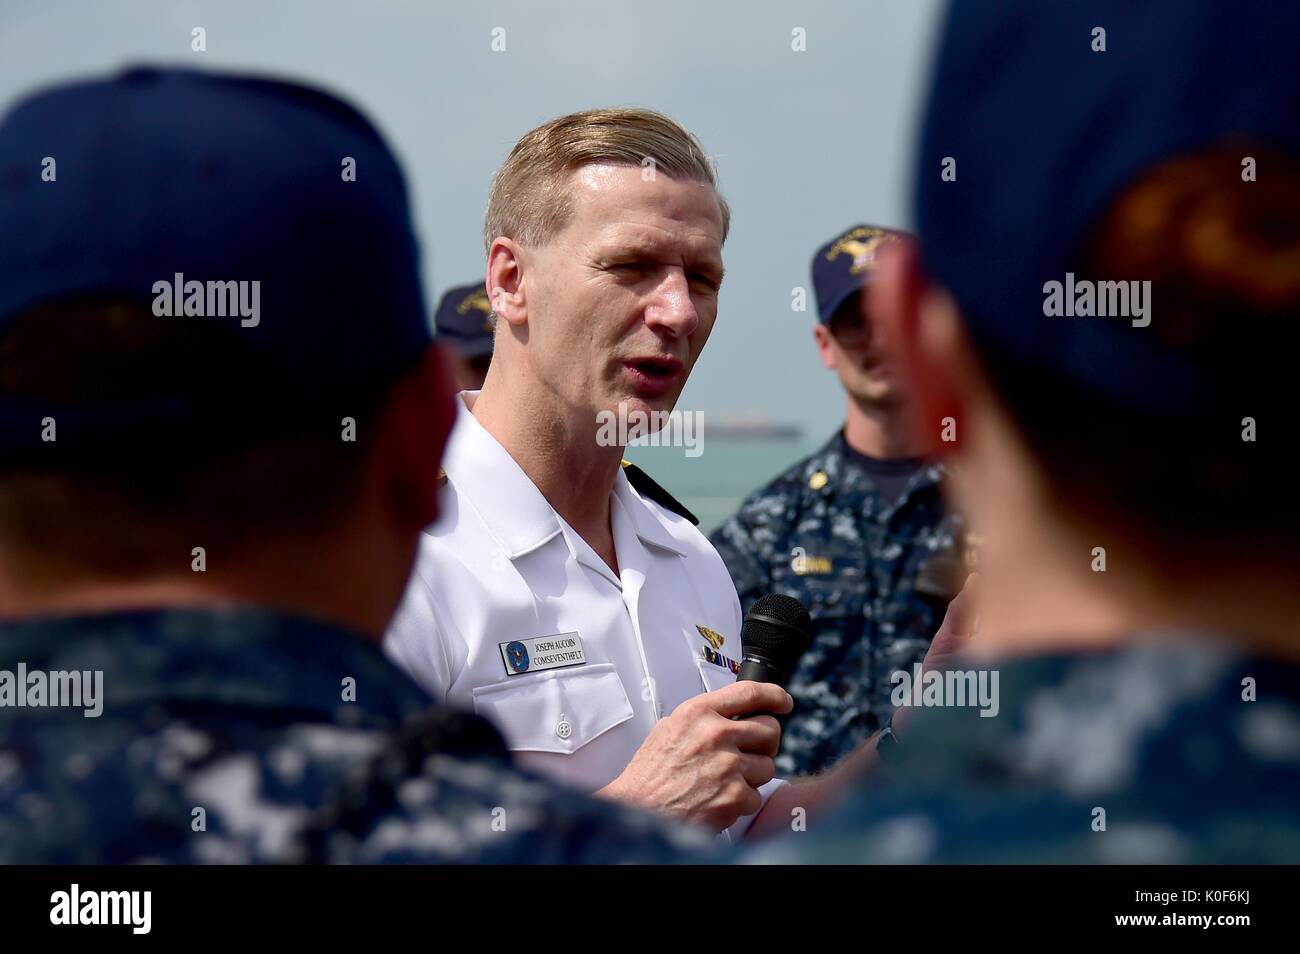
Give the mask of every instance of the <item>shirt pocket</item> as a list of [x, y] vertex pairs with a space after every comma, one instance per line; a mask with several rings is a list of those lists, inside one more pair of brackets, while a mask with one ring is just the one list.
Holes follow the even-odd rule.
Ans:
[[732, 684], [736, 681], [737, 675], [729, 669], [713, 664], [702, 658], [697, 657], [695, 661], [699, 669], [705, 692], [711, 692]]
[[501, 729], [511, 750], [571, 755], [599, 736], [632, 718], [633, 711], [621, 679], [612, 663], [596, 663], [574, 668], [514, 678], [510, 681], [474, 688], [472, 694], [476, 713], [490, 720]]

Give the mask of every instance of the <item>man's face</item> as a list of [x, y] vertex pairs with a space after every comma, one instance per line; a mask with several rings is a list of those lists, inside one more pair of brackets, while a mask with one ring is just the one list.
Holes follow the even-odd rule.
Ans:
[[661, 173], [647, 182], [640, 167], [593, 165], [574, 171], [568, 186], [573, 212], [565, 227], [545, 245], [526, 250], [523, 280], [527, 293], [529, 361], [534, 372], [566, 406], [591, 412], [613, 411], [625, 402], [627, 412], [671, 411], [713, 327], [722, 275], [722, 216], [716, 192], [708, 183], [670, 179]]
[[818, 325], [814, 332], [824, 365], [835, 370], [844, 388], [851, 398], [863, 405], [881, 407], [893, 406], [902, 399], [901, 384], [895, 365], [887, 356], [883, 347], [883, 338], [873, 320], [870, 307], [870, 297], [859, 292], [842, 304], [836, 311], [827, 325]]

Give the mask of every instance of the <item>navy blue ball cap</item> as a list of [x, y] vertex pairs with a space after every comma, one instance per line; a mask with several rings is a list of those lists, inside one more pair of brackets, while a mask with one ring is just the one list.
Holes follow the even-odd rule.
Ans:
[[493, 353], [493, 323], [490, 318], [492, 307], [482, 281], [454, 287], [445, 292], [435, 312], [436, 340], [454, 347], [464, 357], [477, 357]]
[[[1013, 0], [999, 3], [953, 3], [948, 10], [923, 126], [916, 176], [916, 218], [927, 269], [955, 295], [976, 345], [1060, 376], [1084, 390], [1120, 404], [1170, 416], [1200, 411], [1228, 381], [1247, 378], [1245, 367], [1196, 367], [1149, 331], [1121, 318], [1045, 316], [1045, 285], [1078, 272], [1104, 214], [1123, 190], [1161, 162], [1243, 139], [1300, 155], [1300, 5], [1199, 0], [1170, 3], [1106, 0], [1084, 4]], [[1161, 323], [1161, 303], [1154, 300], [1147, 318]], [[1235, 174], [1227, 186], [1248, 187]]]
[[[109, 78], [63, 84], [20, 101], [0, 123], [0, 229], [6, 237], [0, 257], [0, 335], [14, 318], [42, 304], [83, 296], [101, 296], [146, 304], [161, 321], [221, 324], [276, 370], [278, 399], [301, 402], [304, 414], [324, 395], [374, 393], [415, 363], [430, 340], [405, 182], [396, 160], [375, 128], [356, 108], [321, 90], [269, 78], [180, 69], [133, 68]], [[7, 443], [32, 432], [19, 405], [0, 396], [0, 416]], [[124, 417], [148, 416], [149, 401], [136, 401], [119, 409]], [[93, 414], [111, 421], [115, 408], [98, 405]], [[241, 368], [230, 368], [232, 387], [240, 384]], [[169, 399], [166, 414], [175, 418], [179, 404]], [[234, 314], [237, 291], [244, 310]]]
[[904, 234], [894, 230], [861, 224], [849, 228], [819, 248], [813, 258], [811, 268], [820, 324], [827, 324], [838, 309], [851, 297], [861, 291], [869, 281], [878, 261], [878, 255], [883, 246], [901, 238]]

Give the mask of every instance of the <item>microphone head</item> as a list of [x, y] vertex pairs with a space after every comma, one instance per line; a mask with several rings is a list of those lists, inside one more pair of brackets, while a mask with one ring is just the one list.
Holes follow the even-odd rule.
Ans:
[[811, 642], [811, 619], [808, 611], [799, 600], [780, 594], [768, 594], [756, 601], [743, 621], [740, 637], [744, 655], [757, 657], [788, 674], [792, 673], [799, 659]]

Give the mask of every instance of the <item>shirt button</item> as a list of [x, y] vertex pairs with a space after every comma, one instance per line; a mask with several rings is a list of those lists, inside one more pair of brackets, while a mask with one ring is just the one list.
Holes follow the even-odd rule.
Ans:
[[562, 720], [556, 725], [556, 734], [561, 739], [568, 739], [572, 733], [572, 726], [568, 721]]

